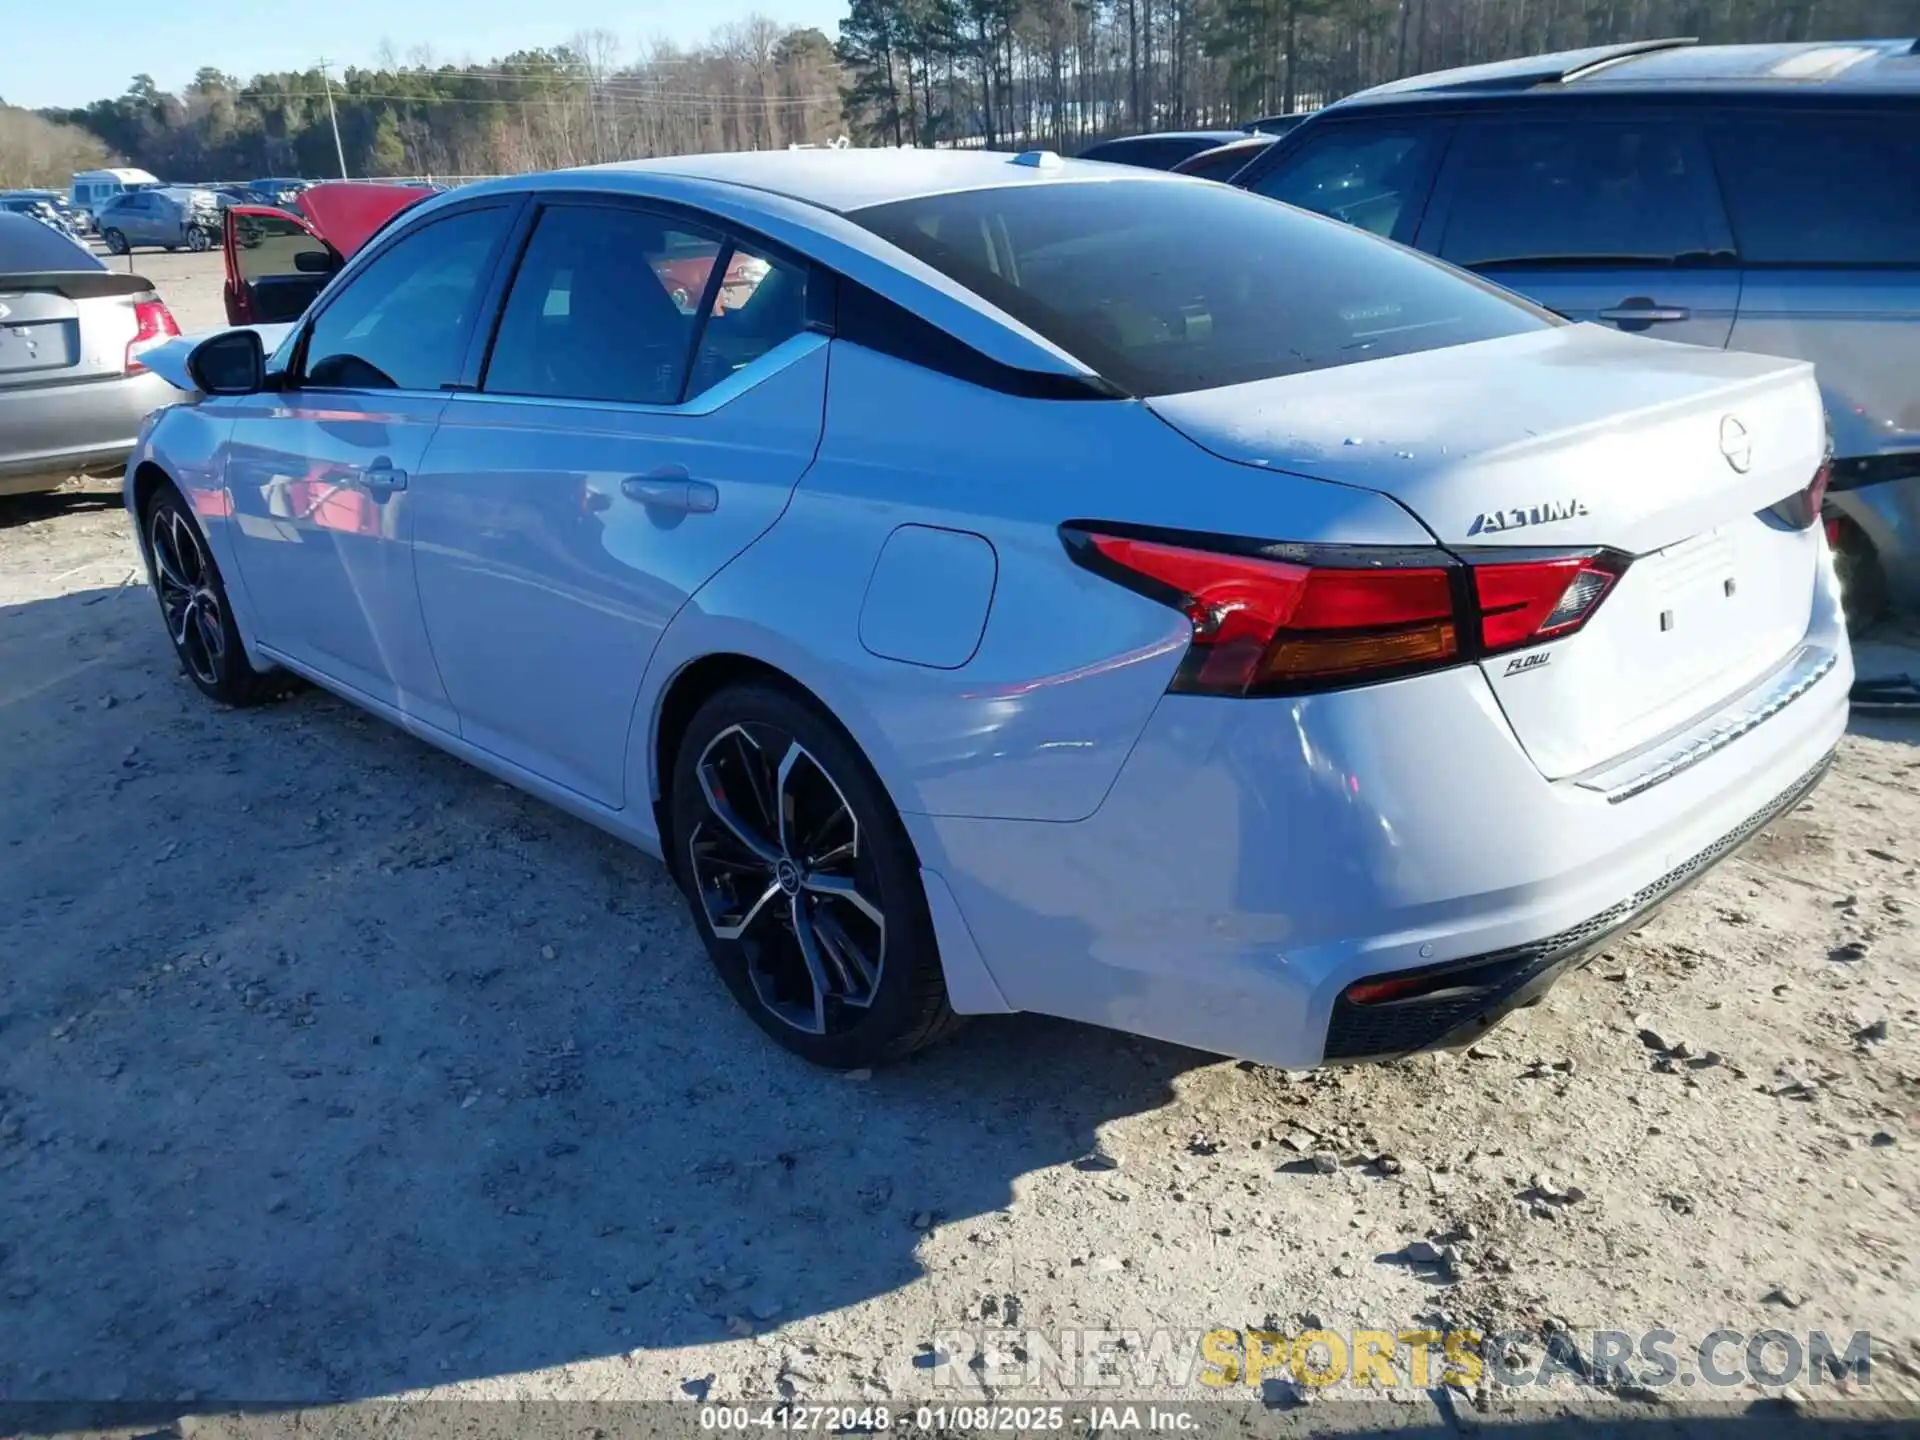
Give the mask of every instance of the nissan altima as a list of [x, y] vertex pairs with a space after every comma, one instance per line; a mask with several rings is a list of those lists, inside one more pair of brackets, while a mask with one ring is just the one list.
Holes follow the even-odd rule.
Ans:
[[675, 159], [497, 180], [422, 202], [356, 253], [296, 324], [175, 342], [147, 359], [194, 396], [148, 421], [125, 490], [168, 634], [193, 685], [239, 706], [303, 677], [667, 861], [724, 983], [767, 1034], [816, 1063], [851, 1068], [902, 1056], [976, 1013], [1043, 1011], [1288, 1067], [1398, 1055], [1469, 1040], [1729, 854], [1816, 784], [1845, 725], [1851, 665], [1819, 517], [1827, 454], [1819, 391], [1805, 363], [1662, 344], [1562, 319], [1432, 259], [1284, 205], [1203, 181], [1029, 154], [810, 151]]

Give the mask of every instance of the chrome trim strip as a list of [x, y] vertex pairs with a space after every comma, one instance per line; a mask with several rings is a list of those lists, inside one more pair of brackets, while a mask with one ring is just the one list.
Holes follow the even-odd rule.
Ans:
[[1838, 665], [1838, 653], [1821, 645], [1805, 644], [1771, 676], [1749, 691], [1737, 710], [1721, 710], [1700, 725], [1651, 750], [1580, 777], [1576, 782], [1581, 788], [1602, 792], [1610, 804], [1620, 803], [1654, 787], [1696, 765], [1745, 736], [1809, 691]]

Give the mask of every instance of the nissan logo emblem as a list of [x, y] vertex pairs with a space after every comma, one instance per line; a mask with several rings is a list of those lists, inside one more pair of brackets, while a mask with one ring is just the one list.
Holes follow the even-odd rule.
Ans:
[[1720, 446], [1721, 452], [1732, 469], [1738, 473], [1745, 474], [1750, 470], [1752, 463], [1752, 442], [1748, 430], [1738, 418], [1732, 415], [1723, 416], [1720, 428]]

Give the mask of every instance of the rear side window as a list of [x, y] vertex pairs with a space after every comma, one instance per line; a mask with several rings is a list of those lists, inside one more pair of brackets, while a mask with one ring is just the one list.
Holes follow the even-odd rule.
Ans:
[[807, 317], [805, 272], [709, 234], [637, 209], [567, 205], [544, 211], [520, 265], [496, 336], [483, 387], [491, 393], [669, 406], [701, 393], [803, 328]]
[[1527, 122], [1462, 126], [1454, 144], [1455, 181], [1439, 254], [1458, 265], [1481, 267], [1557, 264], [1668, 265], [1706, 262], [1722, 250], [1714, 217], [1717, 204], [1705, 148], [1691, 128], [1662, 122]]
[[1710, 136], [1741, 258], [1747, 263], [1791, 265], [1920, 265], [1920, 111], [1900, 118], [1798, 114], [1787, 121], [1744, 116], [1715, 127]]
[[1248, 186], [1258, 193], [1407, 243], [1418, 224], [1442, 134], [1429, 126], [1333, 125], [1293, 151]]
[[423, 225], [402, 236], [351, 276], [315, 319], [307, 335], [304, 367], [307, 384], [325, 388], [391, 388], [432, 391], [460, 381], [470, 331], [489, 280], [493, 255], [506, 227], [508, 210], [491, 207], [461, 212]]
[[66, 235], [27, 215], [9, 213], [0, 214], [0, 273], [97, 271], [107, 267], [92, 253]]
[[1521, 333], [1556, 323], [1542, 311], [1412, 253], [1230, 187], [1118, 179], [1001, 188], [914, 198], [852, 212], [851, 218], [964, 285], [1135, 396], [1199, 390]]

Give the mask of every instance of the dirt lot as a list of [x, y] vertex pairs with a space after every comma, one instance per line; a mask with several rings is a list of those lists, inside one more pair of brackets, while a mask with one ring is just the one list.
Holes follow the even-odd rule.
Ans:
[[[0, 718], [0, 1399], [161, 1401], [185, 1415], [240, 1401], [339, 1401], [428, 1392], [481, 1398], [920, 1397], [980, 1373], [927, 1346], [951, 1329], [1384, 1328], [1442, 1324], [1524, 1333], [1514, 1353], [1538, 1361], [1552, 1331], [1672, 1329], [1688, 1345], [1716, 1329], [1873, 1332], [1873, 1397], [1920, 1396], [1920, 885], [1920, 725], [1859, 719], [1816, 797], [1632, 937], [1467, 1054], [1293, 1076], [1038, 1018], [977, 1022], [945, 1048], [866, 1079], [819, 1074], [775, 1051], [725, 997], [658, 865], [317, 692], [250, 714], [210, 707], [177, 674], [112, 488], [97, 483], [0, 510]], [[217, 258], [139, 256], [186, 326], [218, 323]], [[1460, 1393], [1404, 1391], [1404, 1422], [1469, 1426], [1512, 1414], [1518, 1393], [1485, 1381]], [[1670, 1413], [1679, 1391], [1625, 1391], [1575, 1401], [1622, 1415]], [[1803, 1380], [1793, 1388], [1814, 1411], [1856, 1404]], [[1306, 1411], [1324, 1424], [1342, 1390]]]

